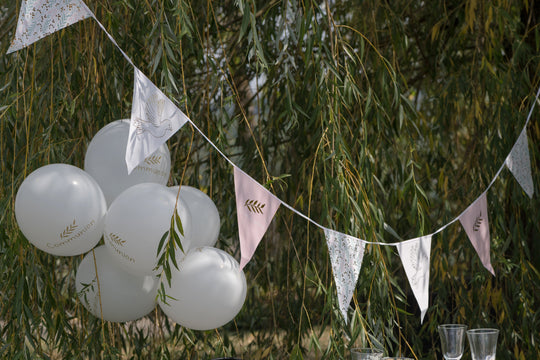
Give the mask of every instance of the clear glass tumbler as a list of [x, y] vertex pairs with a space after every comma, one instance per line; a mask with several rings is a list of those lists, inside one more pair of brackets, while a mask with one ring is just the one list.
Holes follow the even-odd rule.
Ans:
[[383, 355], [383, 351], [378, 349], [370, 348], [354, 348], [352, 349], [351, 350], [351, 356], [352, 360], [381, 360]]
[[467, 335], [469, 342], [471, 350], [471, 354], [472, 360], [495, 360], [497, 341], [499, 330], [497, 329], [482, 328], [478, 329], [472, 329], [467, 331]]
[[465, 335], [467, 329], [467, 325], [455, 324], [444, 324], [438, 326], [438, 331], [440, 336], [441, 344], [441, 348], [444, 359], [449, 360], [457, 360], [461, 359], [464, 351]]

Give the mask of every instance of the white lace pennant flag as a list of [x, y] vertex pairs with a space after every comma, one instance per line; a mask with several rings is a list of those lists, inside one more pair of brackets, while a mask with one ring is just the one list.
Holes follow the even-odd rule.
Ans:
[[23, 0], [21, 6], [15, 36], [7, 52], [7, 54], [17, 51], [55, 32], [71, 25], [79, 21], [94, 16], [88, 8], [81, 0]]
[[433, 236], [429, 235], [397, 244], [397, 249], [403, 264], [407, 276], [414, 295], [417, 301], [421, 311], [421, 324], [429, 306], [429, 285], [431, 240]]
[[241, 254], [241, 258], [240, 265], [241, 269], [249, 262], [281, 203], [281, 201], [269, 191], [241, 170], [235, 166], [234, 169], [234, 179], [236, 196], [237, 216], [238, 223]]
[[337, 291], [338, 301], [340, 310], [346, 323], [348, 322], [347, 310], [355, 290], [363, 259], [365, 247], [365, 243], [361, 240], [357, 238], [338, 232], [329, 229], [325, 229], [325, 234]]
[[186, 115], [145, 76], [140, 70], [135, 67], [134, 92], [132, 106], [130, 129], [129, 134], [126, 152], [126, 162], [129, 173], [139, 165], [147, 157], [153, 153], [189, 120]]
[[534, 191], [533, 179], [531, 173], [531, 167], [526, 129], [523, 129], [517, 141], [505, 161], [505, 163], [527, 195], [532, 198]]
[[460, 215], [459, 219], [479, 257], [484, 267], [494, 275], [496, 275], [490, 261], [490, 236], [486, 193], [484, 193]]

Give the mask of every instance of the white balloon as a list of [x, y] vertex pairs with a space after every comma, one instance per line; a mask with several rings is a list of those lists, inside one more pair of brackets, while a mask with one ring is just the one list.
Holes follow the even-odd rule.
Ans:
[[[153, 276], [136, 276], [125, 271], [115, 264], [115, 260], [105, 246], [100, 246], [94, 249], [95, 257], [95, 264], [93, 252], [89, 252], [80, 263], [76, 275], [76, 290], [79, 298], [84, 307], [95, 316], [101, 318], [102, 313], [104, 320], [115, 322], [124, 322], [138, 319], [146, 315], [155, 308], [157, 294], [159, 283], [158, 278]], [[95, 267], [99, 276], [96, 276]]]
[[[166, 186], [154, 183], [143, 183], [131, 187], [120, 194], [112, 203], [105, 218], [104, 236], [106, 245], [117, 260], [120, 265], [133, 274], [143, 275], [158, 274], [154, 269], [157, 265], [158, 257], [157, 252], [160, 241], [165, 232], [169, 230], [175, 206], [176, 198]], [[179, 236], [183, 245], [191, 233], [191, 214], [182, 200], [178, 199], [177, 212], [181, 220], [185, 236]], [[178, 248], [177, 254], [182, 254]]]
[[165, 144], [148, 157], [128, 175], [125, 157], [130, 125], [130, 120], [118, 120], [108, 124], [97, 132], [90, 142], [86, 152], [84, 164], [85, 171], [92, 175], [101, 187], [105, 196], [108, 206], [123, 191], [132, 186], [140, 183], [151, 182], [158, 183], [164, 185], [168, 182], [171, 166], [170, 152]]
[[[180, 188], [180, 197], [188, 207], [192, 217], [192, 229], [191, 236], [187, 241], [187, 247], [186, 252], [190, 249], [198, 247], [208, 246], [213, 247], [217, 242], [220, 229], [220, 218], [218, 210], [211, 198], [203, 192], [191, 186], [182, 185]], [[178, 192], [179, 186], [169, 187], [176, 197]]]
[[94, 247], [99, 241], [102, 235], [104, 217], [107, 210], [104, 196], [97, 182], [88, 174], [75, 166], [64, 164], [49, 164], [34, 171], [23, 181], [17, 193], [15, 203], [15, 213], [17, 222], [22, 232], [31, 243], [41, 250], [54, 255], [65, 256], [71, 256], [85, 253]]
[[170, 288], [167, 282], [162, 276], [162, 281], [165, 287], [165, 293], [175, 299], [167, 298], [167, 304], [158, 299], [158, 304], [167, 316], [177, 323], [187, 328], [198, 330], [208, 330], [222, 326], [233, 319], [241, 309], [246, 298], [247, 286], [245, 276], [238, 263], [233, 257], [221, 250], [210, 247], [204, 247], [190, 250], [178, 264], [180, 269], [173, 268]]

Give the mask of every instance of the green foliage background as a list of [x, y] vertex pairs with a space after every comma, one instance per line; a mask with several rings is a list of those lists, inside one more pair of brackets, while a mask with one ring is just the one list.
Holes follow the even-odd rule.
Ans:
[[[431, 233], [452, 220], [485, 190], [519, 135], [540, 84], [540, 6], [532, 0], [364, 1], [281, 1], [95, 0], [87, 4], [137, 66], [160, 87], [229, 158], [283, 200], [325, 226], [371, 241], [393, 242]], [[419, 320], [419, 310], [394, 247], [367, 246], [347, 326], [339, 314], [324, 233], [282, 206], [252, 261], [247, 265], [248, 297], [235, 321], [214, 331], [192, 332], [169, 322], [159, 309], [146, 318], [146, 325], [105, 323], [86, 312], [76, 297], [74, 275], [82, 256], [61, 258], [42, 253], [29, 244], [17, 227], [13, 212], [14, 196], [26, 174], [49, 163], [62, 162], [82, 167], [87, 144], [99, 128], [112, 121], [130, 116], [134, 71], [92, 19], [80, 22], [12, 55], [4, 55], [15, 30], [20, 1], [0, 0], [0, 358], [12, 359], [61, 358], [206, 359], [231, 354], [247, 359], [345, 359], [353, 346], [381, 346], [388, 355], [402, 353], [418, 359], [441, 359], [437, 324], [452, 322], [500, 329], [497, 359], [533, 359], [539, 354], [539, 243], [540, 125], [537, 106], [528, 129], [535, 194], [531, 201], [505, 168], [488, 193], [492, 263], [498, 276], [492, 277], [483, 267], [458, 222], [433, 237], [430, 273], [430, 306], [423, 326]], [[218, 206], [223, 221], [218, 246], [240, 259], [231, 167], [188, 125], [168, 141], [174, 161], [170, 184], [188, 184], [205, 190]]]

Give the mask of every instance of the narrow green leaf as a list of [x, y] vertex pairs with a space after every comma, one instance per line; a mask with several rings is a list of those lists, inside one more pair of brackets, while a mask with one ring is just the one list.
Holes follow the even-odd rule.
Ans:
[[167, 282], [170, 288], [171, 285], [171, 282], [172, 276], [170, 267], [167, 262], [166, 264], [163, 268], [163, 270], [165, 274]]
[[163, 249], [165, 242], [169, 235], [169, 230], [167, 230], [163, 235], [160, 240], [160, 242], [159, 242], [156, 256], [158, 256], [161, 252]]
[[181, 219], [177, 211], [175, 211], [175, 215], [174, 213], [176, 223], [179, 233], [183, 236], [185, 236], [183, 227]]
[[179, 267], [177, 262], [177, 258], [175, 253], [172, 253], [170, 257], [173, 264], [176, 269], [179, 270]]
[[173, 236], [174, 244], [178, 246], [180, 250], [184, 253], [184, 251], [183, 246], [181, 242], [181, 239], [176, 231], [175, 233], [174, 231]]

